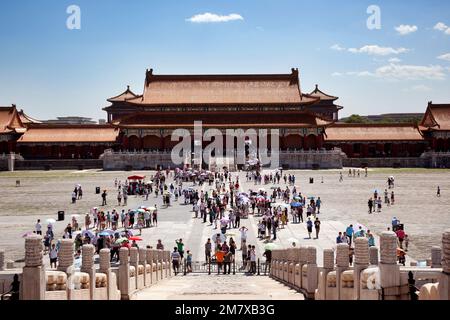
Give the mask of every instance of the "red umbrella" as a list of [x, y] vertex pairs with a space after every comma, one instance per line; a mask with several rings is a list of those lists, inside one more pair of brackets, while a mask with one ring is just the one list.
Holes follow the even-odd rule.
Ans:
[[139, 237], [133, 236], [134, 237], [130, 237], [129, 240], [134, 241], [142, 241], [143, 239]]
[[145, 178], [145, 176], [140, 176], [134, 175], [136, 176], [132, 176], [128, 177], [128, 180], [144, 180]]

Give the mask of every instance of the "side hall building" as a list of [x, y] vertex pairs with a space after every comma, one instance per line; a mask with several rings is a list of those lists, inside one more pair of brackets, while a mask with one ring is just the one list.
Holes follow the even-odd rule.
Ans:
[[106, 124], [66, 124], [42, 122], [28, 116], [14, 105], [10, 107], [0, 107], [0, 155], [12, 152], [18, 153], [25, 159], [97, 159], [107, 150], [123, 151], [166, 152], [179, 142], [170, 141], [173, 130], [181, 128], [193, 130], [194, 121], [202, 121], [203, 128], [232, 129], [278, 129], [280, 133], [280, 148], [282, 152], [341, 149], [348, 158], [398, 158], [419, 157], [426, 151], [450, 152], [450, 104], [429, 104], [423, 119], [419, 124], [351, 124], [339, 123], [339, 111], [344, 108], [335, 103], [339, 97], [323, 92], [317, 84], [315, 89], [307, 93], [302, 91], [298, 69], [293, 69], [288, 74], [208, 75], [156, 75], [151, 69], [146, 71], [143, 94], [134, 93], [129, 87], [123, 92], [106, 100], [110, 104], [104, 108], [108, 120]]

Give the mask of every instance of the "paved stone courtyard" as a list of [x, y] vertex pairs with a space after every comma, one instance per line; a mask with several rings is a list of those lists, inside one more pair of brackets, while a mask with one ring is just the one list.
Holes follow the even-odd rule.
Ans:
[[[338, 231], [344, 231], [348, 224], [362, 224], [377, 234], [389, 227], [393, 215], [397, 217], [405, 224], [407, 234], [410, 236], [410, 256], [416, 259], [425, 259], [429, 257], [431, 246], [440, 245], [442, 232], [450, 226], [450, 170], [407, 169], [401, 170], [378, 169], [370, 170], [367, 179], [362, 172], [360, 178], [347, 177], [347, 170], [343, 169], [344, 182], [339, 182], [339, 170], [317, 171], [285, 171], [296, 175], [296, 184], [306, 196], [320, 196], [323, 202], [320, 218], [322, 223], [320, 240], [307, 240], [306, 226], [290, 224], [278, 234], [277, 244], [281, 247], [289, 247], [294, 239], [299, 244], [314, 245], [318, 247], [318, 263], [322, 263], [321, 248], [333, 248]], [[60, 237], [72, 214], [80, 214], [79, 223], [84, 224], [83, 215], [92, 208], [101, 204], [101, 196], [94, 193], [96, 186], [109, 190], [108, 205], [103, 209], [112, 210], [117, 204], [114, 178], [124, 181], [128, 175], [139, 174], [150, 176], [152, 172], [106, 172], [95, 170], [84, 171], [56, 171], [0, 172], [0, 247], [6, 250], [6, 259], [19, 261], [23, 258], [24, 246], [23, 234], [33, 230], [37, 219], [41, 218], [45, 229], [45, 219], [50, 218], [57, 219], [57, 212], [62, 209], [66, 214], [66, 221], [56, 223], [56, 235]], [[208, 223], [204, 225], [199, 219], [193, 219], [192, 207], [181, 205], [175, 202], [170, 208], [159, 210], [159, 223], [158, 228], [143, 229], [144, 244], [156, 245], [156, 240], [161, 238], [167, 249], [173, 248], [176, 239], [182, 238], [186, 244], [186, 250], [190, 249], [194, 255], [194, 260], [203, 260], [203, 243], [216, 232]], [[383, 207], [383, 212], [369, 215], [367, 211], [367, 201], [376, 188], [382, 193], [386, 187], [387, 178], [394, 174], [396, 181], [396, 205], [389, 207]], [[258, 244], [257, 250], [260, 255], [263, 251], [264, 243], [256, 239], [257, 233], [256, 226], [258, 218], [252, 216], [247, 220], [242, 220], [241, 224], [250, 228], [248, 243]], [[153, 194], [148, 201], [134, 196], [129, 196], [127, 209], [143, 205], [163, 207], [161, 197], [155, 198]], [[81, 184], [84, 192], [83, 199], [71, 205], [71, 194], [76, 184]], [[256, 186], [252, 183], [245, 183], [245, 173], [240, 173], [241, 187], [245, 190], [265, 187], [269, 192], [271, 185]], [[442, 197], [436, 198], [436, 187], [441, 186]], [[232, 229], [236, 239], [239, 243], [239, 232]], [[309, 177], [315, 178], [314, 184], [309, 184]], [[16, 187], [16, 179], [21, 181], [20, 187]]]

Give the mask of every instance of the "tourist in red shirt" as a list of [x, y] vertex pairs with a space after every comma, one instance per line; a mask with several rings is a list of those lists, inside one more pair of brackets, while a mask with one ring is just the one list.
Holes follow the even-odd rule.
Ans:
[[405, 237], [405, 233], [402, 229], [398, 229], [396, 232], [396, 234], [398, 238], [400, 248], [404, 249], [403, 248], [403, 242]]

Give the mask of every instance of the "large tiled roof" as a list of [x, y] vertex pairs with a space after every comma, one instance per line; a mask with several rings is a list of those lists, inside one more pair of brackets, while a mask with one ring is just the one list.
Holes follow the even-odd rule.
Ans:
[[35, 125], [29, 127], [27, 131], [19, 138], [18, 142], [21, 143], [97, 143], [111, 143], [115, 142], [119, 134], [119, 129], [110, 126], [90, 125], [75, 125], [71, 126], [63, 125]]
[[311, 113], [300, 111], [280, 113], [281, 112], [251, 112], [239, 113], [228, 111], [230, 112], [190, 112], [182, 116], [178, 113], [169, 112], [157, 113], [138, 113], [119, 120], [116, 124], [123, 128], [140, 127], [153, 127], [157, 128], [176, 127], [183, 127], [192, 126], [195, 121], [202, 121], [204, 126], [215, 127], [220, 128], [229, 126], [234, 127], [251, 127], [255, 128], [266, 127], [324, 127], [331, 123]]
[[24, 132], [26, 129], [22, 122], [18, 112], [15, 105], [9, 107], [0, 107], [0, 133], [11, 133], [15, 132], [20, 133]]
[[394, 124], [335, 124], [325, 129], [325, 141], [331, 142], [373, 141], [420, 141], [424, 140], [418, 128], [412, 125]]
[[142, 96], [127, 101], [134, 104], [147, 105], [183, 105], [204, 104], [208, 105], [221, 104], [239, 104], [243, 105], [248, 104], [289, 104], [296, 105], [313, 103], [319, 99], [301, 93], [299, 81], [298, 69], [292, 69], [292, 74], [250, 75], [154, 75], [152, 70], [147, 71], [144, 92]]
[[450, 129], [450, 104], [437, 104], [429, 103], [426, 113], [422, 121], [421, 125], [425, 127], [430, 128], [434, 130], [449, 131]]
[[127, 86], [127, 89], [122, 93], [117, 96], [107, 99], [107, 101], [112, 102], [123, 102], [138, 97], [138, 95], [137, 95], [131, 91], [129, 86]]
[[316, 85], [315, 90], [314, 90], [309, 94], [314, 97], [320, 98], [320, 100], [324, 101], [331, 100], [329, 101], [334, 101], [340, 98], [337, 98], [339, 97], [329, 95], [325, 93], [319, 89], [318, 85]]

